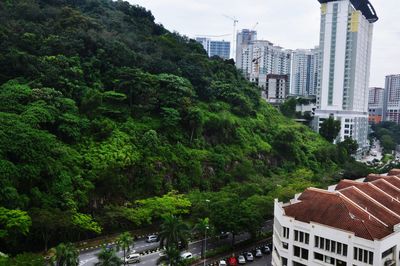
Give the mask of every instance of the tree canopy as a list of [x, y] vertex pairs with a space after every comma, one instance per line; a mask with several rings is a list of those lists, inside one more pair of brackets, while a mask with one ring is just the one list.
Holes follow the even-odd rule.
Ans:
[[[270, 205], [255, 214], [244, 212], [240, 224], [222, 224], [231, 214], [222, 209], [225, 204], [235, 204], [230, 211], [249, 208], [259, 208], [273, 196], [287, 197], [305, 185], [324, 182], [323, 177], [336, 171], [347, 158], [339, 159], [336, 149], [317, 134], [285, 117], [275, 108], [262, 101], [259, 88], [247, 81], [230, 60], [208, 57], [202, 46], [191, 39], [169, 31], [156, 22], [150, 11], [123, 1], [101, 0], [16, 0], [0, 2], [0, 249], [5, 252], [40, 251], [63, 242], [72, 242], [103, 234], [123, 231], [162, 220], [163, 215], [186, 215], [192, 211], [202, 212], [183, 195], [197, 191], [204, 194], [221, 192], [221, 198], [214, 200], [215, 208], [221, 209], [220, 217], [208, 217], [221, 220], [221, 224], [215, 223], [217, 228], [228, 227], [233, 232], [247, 225], [258, 225], [264, 216], [261, 211], [271, 212]], [[286, 188], [265, 188], [264, 193], [243, 193], [247, 196], [227, 198], [223, 191], [235, 183], [246, 187], [261, 183], [282, 184], [276, 181], [281, 179]], [[311, 172], [314, 180], [292, 174], [306, 168]]]

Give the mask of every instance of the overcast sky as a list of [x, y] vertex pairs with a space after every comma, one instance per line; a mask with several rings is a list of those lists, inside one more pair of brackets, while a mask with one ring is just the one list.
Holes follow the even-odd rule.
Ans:
[[[258, 35], [258, 39], [266, 39], [287, 49], [311, 48], [319, 43], [319, 32], [320, 6], [317, 0], [127, 0], [133, 4], [138, 4], [150, 10], [156, 18], [156, 22], [163, 24], [169, 31], [175, 31], [193, 38], [197, 35], [218, 35], [231, 34], [220, 38], [232, 41], [233, 21], [223, 16], [238, 17], [238, 29], [251, 28], [259, 23], [256, 28]], [[400, 12], [400, 0], [370, 0], [374, 6], [380, 19], [375, 25], [374, 31], [370, 86], [384, 86], [385, 75], [400, 73], [400, 22], [398, 16]]]

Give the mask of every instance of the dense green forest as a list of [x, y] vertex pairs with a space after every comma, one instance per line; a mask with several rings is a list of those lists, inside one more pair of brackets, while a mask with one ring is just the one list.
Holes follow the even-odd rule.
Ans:
[[[155, 22], [151, 12], [123, 1], [99, 0], [4, 0], [0, 5], [0, 250], [9, 253], [44, 250], [62, 241], [76, 241], [101, 234], [131, 229], [159, 221], [160, 212], [177, 213], [193, 219], [207, 215], [216, 228], [231, 232], [245, 230], [248, 225], [260, 224], [264, 218], [272, 214], [273, 197], [286, 199], [309, 185], [320, 186], [331, 181], [343, 167], [352, 168], [348, 151], [330, 144], [306, 127], [294, 122], [261, 100], [259, 88], [244, 79], [236, 69], [233, 61], [207, 57], [201, 45], [186, 37], [170, 32]], [[240, 226], [232, 223], [235, 217], [228, 216], [243, 211]], [[211, 199], [212, 206], [204, 206], [205, 199]]]

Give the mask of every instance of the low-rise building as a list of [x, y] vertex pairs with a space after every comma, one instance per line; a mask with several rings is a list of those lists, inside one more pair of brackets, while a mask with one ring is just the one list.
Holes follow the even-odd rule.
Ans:
[[400, 170], [390, 171], [388, 176], [370, 175], [362, 180], [343, 180], [338, 184], [326, 190], [311, 188], [307, 189], [288, 203], [284, 204], [275, 200], [273, 242], [272, 265], [296, 266], [331, 265], [366, 266], [366, 265], [383, 266], [400, 265], [400, 177]]
[[289, 89], [288, 76], [286, 75], [281, 75], [269, 74], [267, 75], [261, 75], [260, 77], [259, 84], [262, 89], [262, 97], [272, 104], [276, 104], [278, 105], [284, 102], [289, 93]]

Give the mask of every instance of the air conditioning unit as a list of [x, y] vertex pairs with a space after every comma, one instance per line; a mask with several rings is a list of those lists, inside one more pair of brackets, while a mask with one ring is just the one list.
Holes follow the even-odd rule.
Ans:
[[396, 262], [392, 259], [389, 259], [385, 261], [384, 265], [387, 266], [391, 266], [395, 265]]

